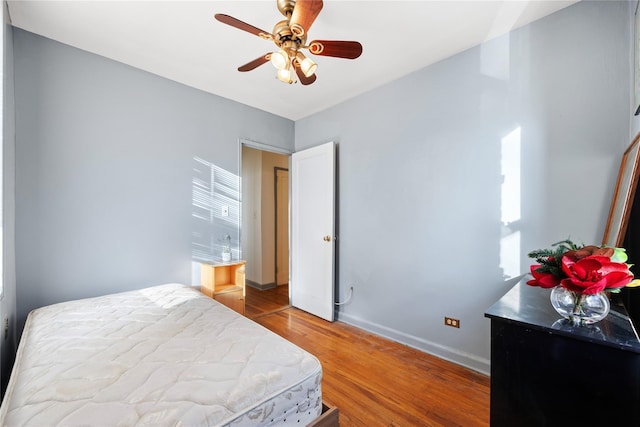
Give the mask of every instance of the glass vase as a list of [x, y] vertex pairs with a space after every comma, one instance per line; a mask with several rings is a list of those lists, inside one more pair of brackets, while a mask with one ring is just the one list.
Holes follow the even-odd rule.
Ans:
[[605, 292], [600, 292], [596, 294], [588, 295], [568, 290], [560, 285], [552, 289], [550, 296], [551, 303], [555, 310], [563, 317], [569, 320], [574, 324], [591, 324], [599, 321], [605, 318], [609, 312], [610, 308], [610, 302]]

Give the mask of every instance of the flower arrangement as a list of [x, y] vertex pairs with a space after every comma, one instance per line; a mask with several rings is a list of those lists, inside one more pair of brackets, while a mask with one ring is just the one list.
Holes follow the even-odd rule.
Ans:
[[530, 269], [533, 279], [528, 281], [527, 284], [547, 288], [552, 288], [559, 285], [580, 295], [592, 295], [603, 291], [618, 292], [624, 287], [634, 287], [640, 285], [640, 280], [634, 280], [634, 276], [629, 270], [630, 265], [625, 263], [628, 259], [625, 249], [590, 245], [577, 245], [568, 239], [552, 245], [552, 249], [541, 249], [530, 252], [528, 256], [537, 260], [538, 264], [531, 265]]

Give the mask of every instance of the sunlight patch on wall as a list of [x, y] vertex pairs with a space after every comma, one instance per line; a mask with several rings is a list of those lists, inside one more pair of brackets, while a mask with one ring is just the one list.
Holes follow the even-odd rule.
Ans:
[[505, 81], [509, 80], [510, 74], [510, 42], [509, 35], [505, 35], [481, 44], [481, 52], [480, 65], [482, 75]]
[[521, 237], [518, 228], [521, 217], [521, 127], [517, 128], [501, 139], [501, 172], [503, 180], [501, 187], [501, 217], [502, 233], [500, 247], [500, 264], [505, 279], [513, 278], [522, 274], [520, 264]]
[[485, 40], [490, 40], [503, 34], [507, 34], [515, 28], [518, 22], [525, 13], [530, 6], [531, 8], [530, 1], [516, 1], [510, 2], [498, 2], [498, 9], [494, 16], [492, 24], [486, 36]]
[[[193, 157], [192, 195], [192, 216], [193, 220], [192, 243], [192, 258], [194, 265], [200, 262], [221, 262], [223, 249], [229, 235], [232, 260], [237, 260], [241, 258], [241, 251], [239, 246], [240, 222], [240, 180], [239, 176], [223, 169], [210, 162], [198, 157]], [[195, 268], [192, 275], [196, 275]], [[199, 272], [198, 279], [195, 283], [199, 282]]]

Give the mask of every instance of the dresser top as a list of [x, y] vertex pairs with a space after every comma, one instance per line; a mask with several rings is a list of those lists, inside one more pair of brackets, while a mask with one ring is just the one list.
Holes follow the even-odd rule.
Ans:
[[486, 311], [485, 316], [495, 321], [503, 321], [518, 324], [528, 328], [607, 346], [640, 353], [640, 339], [625, 309], [617, 295], [611, 295], [611, 310], [605, 319], [591, 325], [573, 325], [567, 320], [562, 318], [551, 305], [550, 298], [551, 289], [546, 289], [527, 285], [526, 281], [531, 278], [527, 276], [523, 279]]

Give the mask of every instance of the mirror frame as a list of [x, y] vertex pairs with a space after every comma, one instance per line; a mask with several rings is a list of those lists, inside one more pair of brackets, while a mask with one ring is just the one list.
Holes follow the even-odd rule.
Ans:
[[603, 238], [603, 245], [611, 247], [622, 247], [629, 219], [640, 172], [640, 132], [626, 150], [623, 155], [609, 214]]

